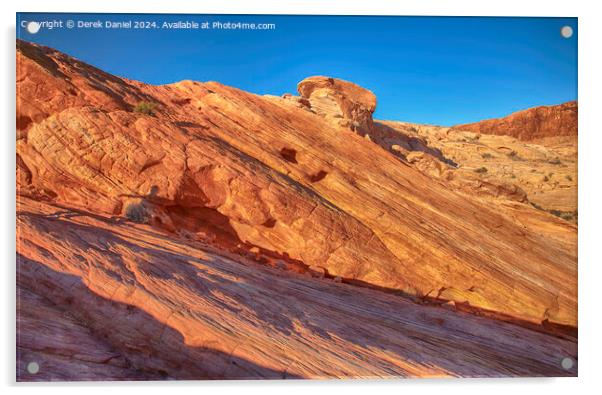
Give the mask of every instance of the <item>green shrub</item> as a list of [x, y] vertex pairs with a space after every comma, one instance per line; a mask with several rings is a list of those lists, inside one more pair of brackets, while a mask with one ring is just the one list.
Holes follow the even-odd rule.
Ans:
[[140, 113], [148, 115], [154, 115], [156, 110], [158, 106], [156, 103], [148, 102], [146, 102], [142, 101], [144, 102], [140, 102], [134, 107], [133, 111], [137, 113]]

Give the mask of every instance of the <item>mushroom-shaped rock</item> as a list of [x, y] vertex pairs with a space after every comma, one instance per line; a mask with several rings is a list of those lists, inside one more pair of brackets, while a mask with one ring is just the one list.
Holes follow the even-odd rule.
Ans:
[[376, 97], [372, 92], [353, 83], [338, 79], [321, 76], [313, 76], [305, 79], [298, 84], [297, 89], [302, 98], [309, 100], [312, 109], [317, 113], [324, 116], [328, 119], [341, 126], [348, 127], [362, 135], [365, 135], [374, 129], [372, 115], [376, 107]]

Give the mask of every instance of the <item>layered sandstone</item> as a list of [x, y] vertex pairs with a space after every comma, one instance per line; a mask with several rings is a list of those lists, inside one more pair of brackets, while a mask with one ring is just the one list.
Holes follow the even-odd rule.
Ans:
[[567, 136], [577, 136], [578, 112], [578, 106], [576, 101], [571, 101], [563, 104], [551, 106], [540, 106], [516, 112], [505, 117], [485, 120], [479, 122], [454, 126], [453, 129], [467, 131], [484, 134], [501, 135], [511, 136], [524, 141], [528, 141], [550, 137]]
[[348, 128], [363, 136], [367, 134], [373, 130], [373, 122], [372, 115], [376, 108], [376, 96], [370, 91], [355, 84], [350, 82], [332, 78], [320, 76], [306, 78], [298, 84], [298, 91], [302, 98], [306, 99], [309, 103], [310, 108], [317, 113], [325, 117], [336, 125], [341, 127]]
[[[146, 372], [180, 378], [219, 377], [297, 377], [410, 375], [440, 375], [561, 374], [553, 366], [563, 353], [573, 356], [575, 343], [552, 336], [574, 334], [577, 321], [576, 268], [576, 226], [525, 204], [522, 200], [487, 200], [453, 186], [447, 177], [458, 165], [422, 138], [401, 134], [371, 120], [377, 101], [372, 93], [352, 83], [323, 77], [312, 77], [299, 83], [300, 98], [259, 96], [214, 82], [185, 81], [158, 87], [109, 75], [55, 50], [19, 41], [17, 56], [17, 186], [20, 196], [18, 262], [23, 288], [86, 320], [88, 332], [103, 339], [105, 350], [116, 350], [137, 368], [151, 360]], [[483, 330], [541, 345], [540, 363], [529, 362], [527, 354], [512, 357], [517, 370], [473, 357], [480, 354], [495, 361], [513, 354], [503, 342], [489, 345], [496, 353], [486, 353], [469, 338]], [[454, 370], [441, 349], [452, 346], [446, 335], [466, 339], [466, 363]], [[415, 315], [443, 315], [444, 329], [425, 328], [422, 335], [403, 336], [408, 326], [429, 327]], [[360, 364], [348, 363], [350, 352], [363, 359], [388, 337], [394, 342]], [[450, 304], [461, 310], [490, 317], [484, 319], [414, 303]], [[106, 317], [115, 317], [126, 332], [112, 334]], [[199, 360], [188, 376], [177, 373], [183, 362]], [[152, 113], [137, 112], [141, 102], [154, 104]], [[371, 322], [369, 330], [353, 327], [353, 322]], [[330, 349], [333, 357], [319, 361], [325, 349]], [[433, 174], [427, 159], [441, 168]], [[407, 346], [413, 356], [396, 352]], [[551, 353], [543, 350], [551, 343], [556, 347]], [[117, 365], [126, 375], [130, 365]], [[410, 309], [398, 318], [396, 309]], [[409, 155], [407, 148], [423, 153]], [[243, 306], [250, 299], [257, 306]]]
[[378, 128], [387, 130], [390, 136], [386, 139], [375, 139], [384, 147], [401, 156], [406, 158], [418, 168], [430, 175], [447, 181], [450, 186], [470, 195], [522, 202], [572, 222], [577, 222], [577, 189], [578, 185], [577, 160], [577, 136], [564, 136], [550, 137], [526, 143], [513, 137], [482, 134], [457, 130], [452, 128], [387, 121], [378, 123]]
[[386, 121], [375, 121], [371, 118], [377, 102], [373, 93], [352, 83], [325, 77], [310, 77], [299, 83], [300, 97], [285, 95], [285, 99], [295, 102], [299, 106], [320, 115], [328, 122], [342, 128], [350, 129], [392, 153], [427, 175], [439, 179], [458, 191], [481, 197], [506, 199], [528, 204], [570, 221], [577, 221], [577, 103], [572, 102], [550, 107], [538, 107], [520, 112], [499, 120], [490, 120], [471, 125], [462, 130], [464, 125], [451, 128]]
[[[559, 362], [565, 357], [576, 359], [576, 343], [517, 326], [463, 313], [453, 306], [435, 307], [416, 304], [396, 295], [269, 267], [256, 260], [225, 252], [205, 243], [176, 238], [153, 227], [21, 198], [18, 205], [18, 344], [17, 379], [23, 380], [260, 379], [428, 377], [555, 376], [576, 375], [576, 367], [565, 371]], [[27, 372], [26, 365], [33, 360], [39, 364], [41, 370], [35, 375]]]

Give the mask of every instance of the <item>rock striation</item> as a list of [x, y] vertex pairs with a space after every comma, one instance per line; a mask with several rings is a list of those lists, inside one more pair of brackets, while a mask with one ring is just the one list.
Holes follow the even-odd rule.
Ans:
[[[116, 380], [134, 370], [144, 377], [204, 378], [399, 376], [562, 374], [555, 365], [561, 354], [575, 356], [577, 316], [576, 272], [577, 226], [523, 203], [521, 199], [492, 201], [450, 186], [446, 177], [457, 166], [424, 139], [397, 133], [372, 120], [377, 98], [369, 91], [351, 83], [326, 77], [310, 77], [299, 84], [300, 97], [258, 96], [214, 82], [183, 81], [158, 87], [110, 75], [55, 50], [19, 40], [17, 54], [17, 115], [18, 269], [22, 291], [50, 301], [52, 305], [39, 311], [69, 310], [63, 326], [83, 319], [84, 328], [73, 328], [81, 337], [99, 340], [98, 354], [86, 358], [95, 364], [103, 354], [116, 352], [112, 374]], [[464, 351], [466, 363], [453, 368], [444, 348]], [[25, 338], [17, 344], [25, 355], [44, 353]], [[471, 337], [496, 332], [493, 343], [479, 345]], [[26, 302], [18, 315], [24, 320], [38, 320]], [[536, 344], [538, 356], [528, 355], [519, 344]], [[181, 365], [196, 361], [193, 369], [182, 373]], [[425, 163], [426, 159], [439, 168], [437, 177]], [[397, 148], [382, 149], [394, 138]], [[117, 324], [125, 330], [116, 333], [110, 329]], [[463, 338], [463, 345], [445, 339]], [[371, 323], [362, 329], [352, 322]], [[423, 153], [408, 155], [407, 148]], [[451, 312], [440, 305], [454, 305]]]
[[[378, 126], [388, 130], [390, 136], [380, 141], [383, 147], [413, 163], [420, 170], [434, 177], [445, 180], [452, 188], [470, 195], [522, 202], [572, 222], [577, 222], [577, 136], [564, 136], [550, 137], [526, 143], [511, 136], [481, 134], [442, 127], [389, 121], [378, 122]], [[400, 141], [402, 145], [390, 145]]]
[[320, 76], [313, 76], [305, 79], [299, 83], [297, 89], [302, 98], [307, 100], [312, 110], [319, 114], [324, 116], [332, 122], [341, 127], [348, 128], [363, 136], [372, 132], [374, 128], [372, 115], [376, 108], [376, 97], [372, 92], [353, 83], [343, 80]]
[[[20, 252], [17, 257], [19, 302], [18, 306], [17, 379], [22, 381], [73, 380], [252, 379], [427, 377], [556, 376], [575, 376], [577, 367], [565, 371], [559, 362], [567, 356], [576, 360], [577, 343], [517, 326], [457, 311], [454, 306], [436, 307], [417, 304], [393, 294], [273, 268], [204, 243], [169, 236], [153, 227], [22, 198], [19, 202], [17, 240]], [[33, 360], [41, 367], [37, 374], [28, 373], [27, 366]]]

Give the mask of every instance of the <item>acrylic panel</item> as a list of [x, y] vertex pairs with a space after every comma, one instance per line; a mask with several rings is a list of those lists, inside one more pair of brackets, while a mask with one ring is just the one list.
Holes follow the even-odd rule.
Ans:
[[186, 380], [577, 376], [577, 18], [117, 14], [18, 13], [16, 30], [17, 334], [17, 381]]

